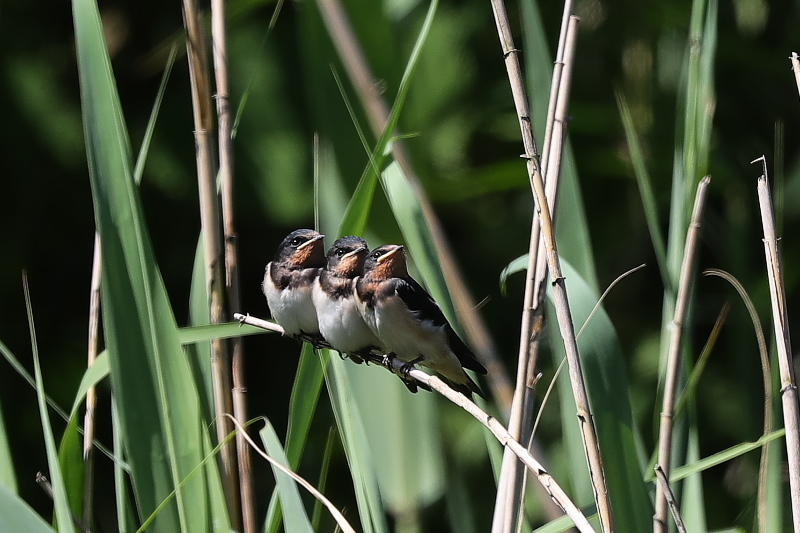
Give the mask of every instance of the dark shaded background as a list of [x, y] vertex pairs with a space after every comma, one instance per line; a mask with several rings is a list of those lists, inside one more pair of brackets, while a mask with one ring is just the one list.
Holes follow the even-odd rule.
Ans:
[[[70, 6], [69, 2], [6, 2], [0, 9], [0, 87], [3, 196], [0, 221], [0, 338], [23, 362], [32, 367], [20, 273], [28, 271], [46, 389], [62, 406], [69, 406], [85, 367], [88, 297], [94, 226], [81, 123]], [[582, 20], [572, 94], [570, 132], [576, 155], [601, 287], [629, 268], [644, 262], [650, 267], [627, 280], [605, 302], [627, 355], [631, 397], [648, 446], [652, 444], [662, 290], [614, 97], [615, 87], [626, 93], [643, 140], [666, 231], [675, 132], [677, 89], [689, 18], [688, 1], [576, 1]], [[403, 117], [402, 129], [422, 134], [408, 143], [422, 179], [434, 202], [476, 301], [490, 297], [481, 311], [510, 368], [516, 357], [522, 279], [511, 278], [508, 298], [500, 295], [497, 279], [506, 264], [527, 250], [531, 203], [522, 163], [516, 121], [489, 5], [485, 0], [443, 1]], [[797, 157], [800, 103], [787, 56], [799, 47], [800, 3], [740, 0], [719, 3], [719, 37], [715, 67], [717, 100], [710, 167], [713, 181], [698, 266], [725, 268], [740, 279], [756, 303], [766, 331], [771, 327], [755, 183], [761, 169], [749, 162], [764, 153], [781, 199], [785, 272], [792, 317], [798, 284], [800, 191]], [[318, 80], [298, 66], [305, 54], [300, 45], [301, 17], [314, 6], [307, 2], [285, 4], [275, 29], [266, 36], [274, 4], [232, 2], [230, 28], [234, 102], [249, 87], [249, 97], [236, 140], [237, 200], [244, 310], [263, 317], [268, 313], [259, 289], [263, 269], [281, 238], [295, 227], [312, 225], [311, 136], [318, 127], [307, 87]], [[141, 187], [154, 247], [180, 324], [186, 323], [190, 273], [199, 229], [190, 100], [185, 56], [179, 58], [169, 83]], [[695, 345], [699, 351], [725, 299], [734, 301], [728, 325], [704, 375], [698, 398], [703, 456], [761, 434], [762, 389], [755, 342], [744, 308], [722, 280], [703, 278], [697, 282]], [[179, 2], [100, 1], [114, 68], [135, 151], [141, 142], [170, 42], [180, 35], [182, 24]], [[10, 434], [21, 495], [46, 517], [51, 506], [34, 482], [35, 473], [47, 467], [34, 392], [6, 363], [0, 363], [0, 407]], [[267, 414], [282, 434], [296, 360], [267, 358], [271, 348], [291, 341], [261, 335], [246, 339], [252, 411]], [[752, 454], [710, 471], [706, 476], [709, 526], [751, 525], [757, 457]], [[404, 63], [426, 6], [412, 3], [411, 16], [397, 24], [386, 48], [369, 47], [374, 72], [394, 91], [401, 73], [390, 67]], [[520, 166], [506, 181], [481, 194], [473, 185], [486, 170], [504, 164]], [[540, 7], [554, 48], [562, 5], [548, 2]], [[364, 3], [348, 1], [353, 18], [369, 16]], [[349, 161], [354, 183], [367, 161]], [[265, 489], [272, 483], [269, 472], [259, 470], [259, 486]], [[318, 456], [323, 443], [310, 442], [307, 455]], [[514, 27], [519, 28], [518, 5], [509, 4]], [[99, 438], [109, 441], [110, 429], [103, 421]], [[442, 509], [433, 509], [427, 520], [435, 521]], [[64, 425], [53, 417], [57, 436]]]

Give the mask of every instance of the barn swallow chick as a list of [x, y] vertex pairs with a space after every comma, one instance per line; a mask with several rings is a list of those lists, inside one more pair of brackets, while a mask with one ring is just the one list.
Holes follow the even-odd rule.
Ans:
[[322, 240], [324, 236], [310, 229], [298, 229], [289, 234], [281, 243], [273, 260], [267, 264], [262, 287], [273, 318], [284, 329], [285, 335], [311, 342], [318, 346], [321, 339], [316, 312], [312, 296], [313, 287], [319, 274], [325, 265], [324, 246]]
[[363, 275], [357, 279], [355, 292], [359, 310], [366, 323], [379, 339], [384, 348], [409, 365], [419, 363], [430, 368], [439, 374], [456, 390], [471, 398], [473, 392], [484, 397], [478, 385], [464, 372], [466, 368], [482, 374], [488, 373], [455, 332], [434, 300], [408, 273], [403, 247], [396, 245], [385, 245], [370, 252], [365, 262]]
[[337, 240], [327, 253], [327, 264], [314, 283], [313, 300], [317, 313], [320, 333], [331, 346], [342, 354], [350, 354], [352, 360], [360, 364], [372, 349], [380, 350], [380, 341], [366, 324], [358, 311], [354, 295], [354, 279], [362, 273], [364, 263], [369, 251], [366, 243], [363, 239], [353, 236], [346, 236]]

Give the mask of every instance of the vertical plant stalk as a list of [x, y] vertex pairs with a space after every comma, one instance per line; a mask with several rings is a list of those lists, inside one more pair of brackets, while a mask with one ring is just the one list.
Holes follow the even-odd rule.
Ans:
[[[710, 178], [706, 176], [698, 184], [692, 216], [686, 238], [673, 319], [670, 328], [671, 334], [667, 362], [667, 367], [660, 423], [658, 451], [658, 463], [668, 480], [671, 469], [671, 462], [673, 419], [679, 374], [684, 322], [687, 312], [700, 226]], [[654, 533], [666, 533], [668, 529], [667, 519], [668, 507], [667, 497], [661, 485], [656, 484], [655, 511], [653, 522]]]
[[[93, 443], [95, 431], [95, 410], [97, 401], [96, 390], [94, 386], [88, 389], [86, 395], [86, 409], [84, 419], [84, 429], [83, 450], [84, 472], [83, 514], [82, 523], [91, 528], [93, 512], [94, 474], [94, 448]], [[93, 262], [90, 291], [87, 368], [93, 365], [97, 357], [99, 349], [100, 292], [101, 274], [101, 245], [99, 236], [96, 232], [94, 242]]]
[[[513, 392], [511, 382], [485, 324], [478, 313], [476, 304], [468, 290], [451, 251], [440, 222], [415, 173], [402, 141], [395, 139], [392, 143], [393, 156], [405, 175], [419, 203], [435, 244], [447, 286], [460, 321], [469, 342], [481, 362], [488, 370], [487, 379], [493, 395], [502, 411], [506, 411], [510, 408]], [[389, 115], [389, 109], [379, 93], [377, 84], [347, 16], [339, 0], [316, 0], [322, 17], [343, 64], [365, 110], [373, 133], [379, 137], [386, 127]]]
[[793, 523], [795, 532], [800, 532], [800, 408], [798, 404], [798, 392], [792, 364], [792, 355], [788, 323], [782, 261], [778, 250], [772, 201], [765, 170], [764, 174], [759, 178], [757, 188], [764, 235], [764, 244], [771, 299], [771, 303], [781, 381], [781, 397], [786, 435], [786, 440]]
[[687, 531], [679, 511], [678, 505], [674, 494], [669, 485], [669, 482], [664, 471], [660, 465], [655, 465], [655, 472], [658, 483], [658, 485], [664, 493], [670, 510], [676, 525], [677, 533], [687, 533]]
[[[218, 135], [225, 265], [225, 285], [229, 310], [238, 310], [241, 306], [241, 299], [238, 266], [238, 236], [235, 229], [233, 135], [233, 119], [229, 101], [227, 46], [227, 37], [225, 23], [225, 0], [211, 0], [212, 41], [213, 58], [215, 74]], [[236, 436], [236, 445], [243, 528], [244, 533], [256, 533], [257, 521], [250, 448], [241, 430]], [[242, 337], [234, 337], [230, 342], [233, 387], [232, 392], [234, 418], [245, 428], [247, 420], [247, 405], [243, 342]]]
[[[201, 16], [196, 0], [182, 0], [183, 15], [187, 36], [187, 48], [193, 108], [201, 224], [204, 246], [207, 288], [210, 300], [211, 323], [224, 323], [224, 294], [219, 233], [220, 223], [218, 197], [216, 192], [213, 147], [213, 109], [211, 101], [211, 90], [205, 34]], [[230, 362], [223, 339], [216, 339], [211, 342], [212, 373], [218, 443], [223, 443], [227, 434], [234, 429], [229, 419], [223, 415], [232, 413]], [[220, 454], [222, 466], [222, 481], [232, 528], [240, 531], [241, 525], [237, 469], [234, 443], [228, 442], [223, 445]]]
[[[540, 225], [538, 216], [534, 215], [532, 224], [520, 339], [516, 388], [509, 421], [509, 433], [521, 442], [530, 443], [535, 402], [535, 381], [543, 320], [545, 285], [547, 266], [543, 243], [540, 239]], [[546, 196], [554, 219], [566, 124], [566, 114], [577, 33], [578, 18], [570, 16], [572, 2], [568, 0], [565, 4], [562, 28], [553, 76], [544, 146], [546, 146], [542, 166], [546, 174]], [[493, 531], [508, 533], [515, 531], [524, 487], [524, 468], [507, 449], [504, 454], [493, 519]]]
[[792, 52], [790, 59], [792, 64], [792, 69], [794, 73], [797, 87], [800, 94], [800, 59], [796, 52]]
[[557, 317], [565, 348], [581, 432], [588, 460], [593, 489], [603, 531], [609, 532], [614, 530], [612, 511], [603, 468], [601, 454], [582, 371], [567, 295], [565, 279], [561, 271], [553, 227], [539, 164], [524, 84], [518, 56], [519, 51], [515, 48], [503, 0], [490, 0], [493, 10], [521, 130], [528, 172], [535, 198], [537, 212], [540, 218], [542, 236], [544, 240], [549, 271], [552, 283]]

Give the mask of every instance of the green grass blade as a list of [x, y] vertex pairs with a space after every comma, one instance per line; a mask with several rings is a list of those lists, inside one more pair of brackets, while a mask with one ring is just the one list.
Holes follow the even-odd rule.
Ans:
[[659, 267], [664, 285], [670, 288], [671, 293], [675, 290], [667, 270], [665, 246], [660, 227], [657, 205], [651, 179], [647, 170], [644, 155], [627, 102], [623, 94], [618, 89], [615, 93], [620, 114], [623, 124], [631, 158], [635, 176], [638, 184], [646, 221], [655, 253], [657, 263]]
[[[332, 426], [329, 431], [323, 455], [320, 471], [319, 481], [317, 487], [320, 493], [324, 494], [326, 489], [328, 476], [330, 468], [330, 464], [336, 442], [338, 440], [337, 435], [336, 427]], [[318, 532], [323, 508], [323, 504], [318, 498], [315, 502], [312, 517], [312, 529]]]
[[[126, 533], [137, 530], [137, 523], [134, 515], [135, 511], [135, 503], [128, 489], [129, 478], [128, 471], [122, 468], [119, 462], [115, 462], [114, 467], [114, 482], [117, 522], [117, 530], [121, 533]], [[115, 455], [122, 458], [124, 451], [124, 431], [117, 409], [116, 401], [112, 396], [111, 403], [111, 415], [113, 435], [113, 443]]]
[[28, 505], [25, 501], [20, 498], [6, 485], [0, 483], [0, 531], [7, 533], [54, 533], [55, 531], [32, 509]]
[[77, 391], [70, 413], [70, 420], [83, 402], [89, 389], [94, 387], [107, 377], [110, 371], [109, 354], [105, 350], [96, 357], [95, 361], [85, 372]]
[[[275, 477], [284, 517], [284, 526], [286, 531], [311, 533], [313, 530], [295, 481], [285, 473], [273, 466], [273, 472]], [[268, 455], [291, 470], [288, 459], [271, 423], [267, 420], [263, 429], [259, 433]]]
[[[112, 385], [127, 439], [125, 443], [131, 466], [131, 478], [139, 512], [145, 516], [151, 513], [194, 467], [201, 462], [208, 444], [208, 433], [202, 420], [198, 393], [178, 337], [177, 325], [152, 251], [132, 170], [129, 144], [96, 4], [93, 0], [74, 0], [73, 7], [83, 118], [96, 221], [103, 246], [103, 315], [107, 345], [110, 353]], [[223, 497], [216, 464], [210, 462], [204, 475], [196, 477], [178, 492], [175, 502], [160, 513], [156, 523], [159, 530], [182, 531], [227, 530], [227, 516], [215, 514]]]
[[133, 173], [134, 179], [138, 185], [141, 181], [150, 145], [163, 98], [166, 88], [177, 54], [177, 41], [171, 47], [169, 56], [151, 113], [137, 158]]
[[14, 473], [13, 462], [9, 446], [8, 435], [5, 424], [3, 420], [2, 409], [0, 405], [0, 486], [4, 486], [13, 494], [17, 494], [17, 487], [16, 478]]
[[54, 509], [56, 519], [60, 533], [75, 533], [65, 485], [61, 470], [56, 446], [48, 414], [41, 371], [35, 330], [29, 292], [28, 294], [27, 279], [24, 283], [26, 304], [33, 356], [34, 374], [39, 411], [44, 438], [51, 485], [53, 493]]

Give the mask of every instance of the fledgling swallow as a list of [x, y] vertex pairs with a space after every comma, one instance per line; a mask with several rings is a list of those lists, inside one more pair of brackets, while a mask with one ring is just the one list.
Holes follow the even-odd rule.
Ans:
[[384, 245], [370, 252], [365, 262], [363, 275], [357, 279], [355, 289], [359, 312], [386, 349], [408, 364], [419, 363], [430, 368], [439, 374], [455, 389], [469, 397], [474, 393], [484, 397], [479, 387], [465, 372], [465, 368], [483, 374], [488, 373], [455, 332], [434, 300], [408, 273], [403, 247], [396, 245]]
[[262, 290], [265, 296], [273, 318], [284, 329], [285, 335], [318, 344], [321, 339], [317, 316], [312, 297], [313, 285], [326, 263], [323, 242], [324, 236], [313, 230], [307, 229], [298, 229], [289, 234], [281, 243], [273, 260], [267, 264], [262, 285]]
[[327, 264], [315, 281], [313, 291], [313, 301], [316, 308], [320, 333], [333, 349], [343, 354], [349, 354], [353, 361], [360, 364], [371, 350], [380, 350], [380, 341], [366, 324], [358, 311], [354, 293], [354, 279], [362, 273], [364, 263], [369, 251], [366, 241], [356, 236], [346, 236], [336, 240], [327, 253]]

